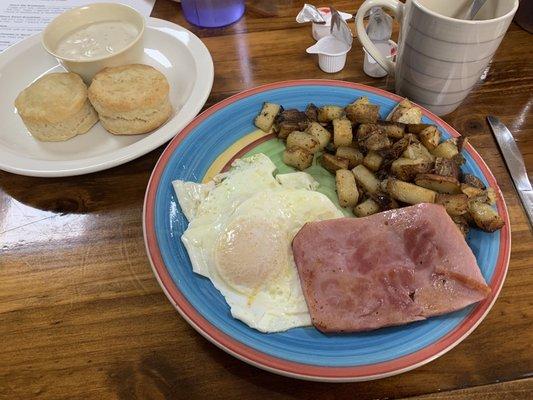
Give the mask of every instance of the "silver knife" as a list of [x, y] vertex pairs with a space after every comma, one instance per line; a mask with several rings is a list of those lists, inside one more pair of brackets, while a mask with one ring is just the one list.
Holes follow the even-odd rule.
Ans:
[[510, 131], [497, 117], [492, 116], [488, 116], [487, 120], [492, 129], [510, 173], [527, 215], [531, 226], [533, 226], [533, 189], [529, 179], [522, 156]]

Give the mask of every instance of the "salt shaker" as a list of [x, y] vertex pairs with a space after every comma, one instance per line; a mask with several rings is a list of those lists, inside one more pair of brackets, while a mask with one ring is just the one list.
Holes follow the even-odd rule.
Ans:
[[[379, 7], [374, 7], [370, 10], [369, 21], [366, 30], [370, 39], [381, 53], [386, 57], [391, 58], [394, 56], [395, 48], [395, 44], [390, 39], [392, 32], [392, 23], [393, 19]], [[387, 75], [387, 71], [384, 69], [365, 51], [363, 70], [368, 76], [379, 78]]]

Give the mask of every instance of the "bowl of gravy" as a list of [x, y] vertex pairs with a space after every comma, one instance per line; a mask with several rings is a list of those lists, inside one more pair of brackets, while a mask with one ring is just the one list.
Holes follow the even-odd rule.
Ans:
[[144, 18], [133, 8], [122, 4], [112, 3], [97, 3], [72, 9], [60, 15], [50, 22], [43, 32], [42, 43], [45, 50], [59, 60], [66, 69], [80, 75], [86, 83], [90, 83], [94, 75], [105, 67], [141, 62], [143, 53], [143, 35], [145, 27]]

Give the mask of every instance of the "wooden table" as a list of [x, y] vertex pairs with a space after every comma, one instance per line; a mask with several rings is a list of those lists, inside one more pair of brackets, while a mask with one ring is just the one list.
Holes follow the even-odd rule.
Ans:
[[[175, 311], [153, 277], [144, 248], [141, 223], [143, 197], [149, 176], [162, 148], [132, 162], [110, 170], [78, 177], [50, 179], [32, 178], [0, 172], [0, 399], [191, 399], [195, 398], [264, 399], [300, 398], [305, 399], [363, 399], [416, 397], [420, 399], [533, 399], [533, 236], [503, 161], [484, 118], [488, 114], [498, 115], [515, 135], [529, 171], [533, 171], [533, 36], [512, 24], [483, 82], [478, 84], [461, 107], [444, 119], [469, 138], [496, 175], [509, 209], [513, 243], [509, 273], [500, 296], [487, 318], [464, 342], [439, 359], [412, 372], [378, 381], [354, 384], [323, 384], [293, 380], [256, 369], [222, 352], [197, 334]], [[391, 81], [368, 78], [362, 71], [362, 49], [356, 40], [344, 71], [330, 76], [318, 70], [316, 59], [303, 52], [312, 41], [309, 26], [300, 26], [293, 21], [302, 2], [250, 1], [244, 18], [230, 27], [210, 30], [192, 27], [184, 21], [178, 3], [158, 0], [152, 15], [184, 25], [200, 36], [211, 52], [215, 63], [215, 82], [207, 106], [243, 89], [273, 81], [302, 78], [334, 78], [391, 89]], [[360, 2], [338, 1], [333, 4], [342, 10], [354, 12]]]

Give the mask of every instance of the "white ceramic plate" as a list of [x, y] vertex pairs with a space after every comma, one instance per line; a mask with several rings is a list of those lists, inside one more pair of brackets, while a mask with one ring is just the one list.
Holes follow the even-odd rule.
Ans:
[[143, 155], [168, 141], [192, 120], [205, 104], [212, 87], [214, 71], [211, 55], [200, 39], [184, 28], [160, 19], [148, 18], [144, 41], [145, 49], [143, 63], [153, 66], [166, 75], [170, 85], [170, 100], [174, 108], [174, 113], [164, 125], [149, 134], [118, 136], [109, 133], [98, 123], [87, 133], [64, 142], [40, 142], [31, 136], [18, 115], [13, 104], [18, 93], [35, 80], [46, 73], [64, 71], [63, 67], [41, 47], [41, 34], [28, 38], [12, 46], [0, 54], [0, 169], [23, 175], [52, 177], [78, 175], [106, 169], [119, 165]]

